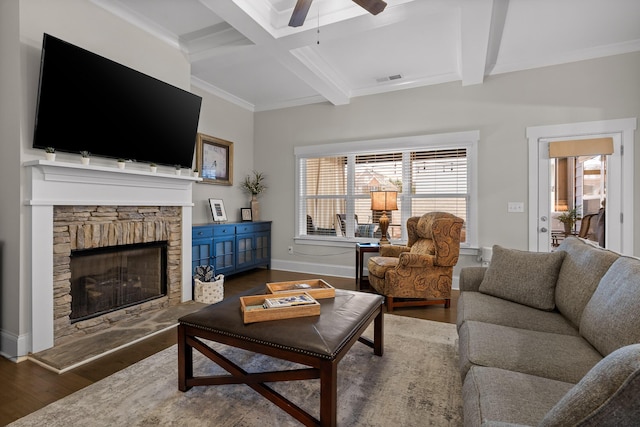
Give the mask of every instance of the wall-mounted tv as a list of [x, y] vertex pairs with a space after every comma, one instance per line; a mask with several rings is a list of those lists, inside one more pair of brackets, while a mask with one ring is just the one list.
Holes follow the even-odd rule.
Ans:
[[47, 34], [44, 34], [43, 40], [33, 148], [54, 147], [57, 151], [78, 153], [85, 150], [96, 156], [128, 159], [166, 165], [179, 165], [188, 169], [192, 165], [202, 98], [198, 96]]

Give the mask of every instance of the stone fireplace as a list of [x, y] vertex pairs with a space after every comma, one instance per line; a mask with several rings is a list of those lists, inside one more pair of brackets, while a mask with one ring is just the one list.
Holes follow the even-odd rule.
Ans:
[[176, 207], [130, 206], [54, 206], [53, 241], [54, 342], [58, 344], [73, 338], [107, 328], [113, 324], [139, 313], [167, 307], [181, 302], [180, 270], [181, 260], [181, 209]]
[[[199, 178], [134, 170], [120, 170], [115, 167], [93, 166], [39, 160], [26, 163], [30, 177], [30, 196], [28, 200], [31, 243], [31, 345], [25, 345], [27, 351], [38, 352], [74, 338], [105, 329], [118, 322], [134, 318], [140, 313], [159, 309], [191, 300], [191, 241], [192, 185]], [[104, 256], [112, 265], [93, 264], [96, 271], [89, 272], [86, 265], [74, 273], [76, 260], [88, 255], [109, 253], [114, 250], [125, 251], [127, 258]], [[74, 297], [97, 305], [92, 313], [73, 314]], [[80, 294], [71, 291], [73, 281], [79, 282]], [[144, 256], [136, 250], [156, 247]]]

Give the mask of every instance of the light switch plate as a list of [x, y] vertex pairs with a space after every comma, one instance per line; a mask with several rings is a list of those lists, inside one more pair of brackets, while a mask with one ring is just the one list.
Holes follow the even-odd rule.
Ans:
[[508, 202], [508, 212], [511, 213], [520, 213], [524, 212], [524, 203], [522, 202]]

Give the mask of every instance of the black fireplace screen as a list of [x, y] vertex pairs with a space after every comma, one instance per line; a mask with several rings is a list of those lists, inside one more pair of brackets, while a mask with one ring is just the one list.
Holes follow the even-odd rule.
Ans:
[[143, 244], [127, 245], [77, 251], [73, 251], [71, 257], [71, 313], [70, 318], [72, 322], [89, 319], [115, 310], [134, 305], [166, 295], [167, 291], [166, 268], [167, 241]]

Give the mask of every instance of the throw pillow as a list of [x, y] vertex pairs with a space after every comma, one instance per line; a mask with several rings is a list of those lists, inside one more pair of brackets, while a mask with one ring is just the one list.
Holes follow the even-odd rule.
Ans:
[[538, 253], [508, 249], [494, 244], [492, 260], [479, 287], [480, 292], [539, 309], [551, 311], [555, 308], [555, 287], [565, 252]]

